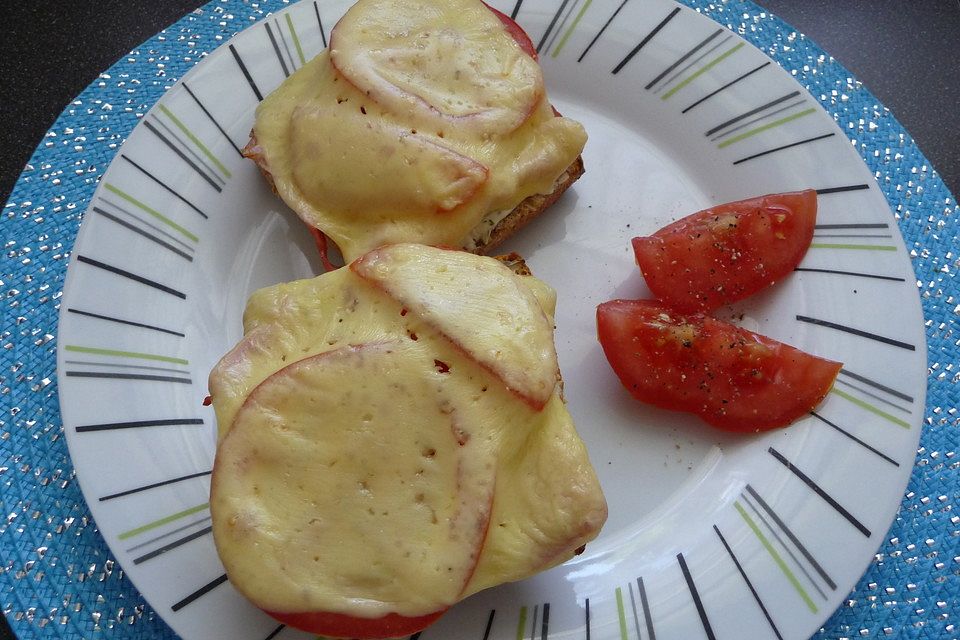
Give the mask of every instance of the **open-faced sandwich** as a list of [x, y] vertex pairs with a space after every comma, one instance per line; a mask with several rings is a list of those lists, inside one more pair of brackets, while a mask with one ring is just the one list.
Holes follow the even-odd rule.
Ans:
[[477, 0], [359, 0], [331, 31], [329, 48], [304, 65], [260, 104], [246, 156], [253, 158], [278, 194], [321, 239], [332, 238], [347, 261], [385, 243], [412, 242], [456, 247], [484, 254], [550, 205], [584, 172], [580, 154], [587, 137], [581, 125], [557, 114], [546, 97], [543, 74], [528, 36], [509, 18]]
[[210, 501], [216, 546], [232, 584], [252, 602], [284, 623], [328, 637], [381, 638], [415, 634], [460, 599], [493, 585], [518, 580], [565, 561], [596, 536], [606, 517], [606, 502], [562, 397], [553, 333], [554, 291], [518, 265], [465, 252], [397, 243], [367, 252], [344, 268], [311, 279], [273, 286], [254, 293], [244, 313], [244, 338], [217, 364], [210, 377], [210, 392], [220, 431]]

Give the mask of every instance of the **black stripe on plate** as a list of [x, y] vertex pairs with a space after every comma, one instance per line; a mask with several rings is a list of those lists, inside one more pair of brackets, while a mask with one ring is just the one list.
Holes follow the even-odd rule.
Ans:
[[194, 521], [165, 533], [143, 541], [127, 549], [130, 554], [135, 550], [147, 547], [159, 541], [173, 536], [183, 531], [197, 527], [211, 521], [211, 516], [207, 515], [199, 520]]
[[208, 215], [201, 210], [195, 205], [165, 183], [145, 169], [141, 165], [134, 161], [125, 154], [121, 153], [120, 157], [126, 161], [160, 186], [186, 204], [205, 219], [208, 219]]
[[77, 261], [115, 274], [161, 291], [182, 299], [186, 299], [186, 294], [167, 286], [154, 281], [119, 268], [82, 255], [77, 255]]
[[274, 23], [280, 38], [280, 40], [283, 45], [284, 52], [289, 60], [291, 72], [296, 70], [296, 63], [293, 56], [285, 35], [284, 30], [279, 21], [279, 19], [275, 19]]
[[733, 38], [733, 33], [728, 35], [693, 59], [689, 60], [685, 65], [679, 68], [659, 86], [656, 88], [655, 93], [659, 94], [663, 90], [673, 83], [679, 77], [685, 73], [691, 68], [700, 62], [706, 57], [721, 47]]
[[787, 149], [799, 146], [832, 137], [836, 134], [834, 133], [830, 133], [816, 136], [781, 146], [751, 155], [732, 162], [736, 165], [758, 158], [778, 152]]
[[837, 330], [847, 333], [911, 351], [915, 351], [915, 345], [862, 330], [850, 327], [829, 321], [801, 315], [797, 315], [796, 320], [807, 323]]
[[682, 553], [678, 553], [676, 557], [693, 600], [708, 640], [716, 640], [714, 633], [708, 619], [702, 602], [691, 574]]
[[616, 74], [654, 37], [680, 12], [680, 7], [675, 7], [670, 13], [647, 34], [634, 49], [630, 51], [624, 59], [612, 70], [612, 74]]
[[741, 493], [741, 498], [776, 541], [789, 557], [795, 566], [800, 570], [822, 599], [827, 600], [827, 596], [823, 590], [810, 574], [806, 567], [796, 556], [793, 551], [783, 540], [778, 532], [770, 523], [764, 515], [746, 494]]
[[817, 189], [816, 191], [818, 195], [824, 195], [845, 192], [862, 190], [866, 190], [870, 188], [869, 184], [863, 183], [861, 184], [849, 185], [845, 186], [833, 187]]
[[768, 61], [748, 71], [696, 101], [681, 111], [682, 114], [685, 114], [694, 108], [713, 97], [771, 64], [772, 62]]
[[796, 267], [794, 271], [821, 273], [869, 278], [900, 282], [906, 282], [905, 278], [899, 277], [848, 271], [817, 268]]
[[640, 625], [637, 605], [632, 583], [628, 583], [628, 592], [630, 599], [631, 613], [632, 611], [636, 631], [638, 639], [642, 637], [640, 629]]
[[317, 21], [321, 36], [323, 47], [326, 48], [327, 46], [327, 40], [325, 32], [320, 15], [318, 4], [315, 0], [313, 4]]
[[654, 630], [651, 613], [643, 579], [642, 577], [638, 577], [637, 580], [638, 589], [648, 634], [651, 640], [656, 640], [656, 636]]
[[137, 428], [161, 426], [179, 426], [200, 425], [204, 425], [204, 420], [199, 418], [176, 418], [174, 419], [159, 419], [96, 424], [77, 426], [74, 430], [79, 433], [99, 431], [118, 430]]
[[644, 88], [649, 90], [675, 69], [720, 35], [725, 29], [719, 28], [712, 33], [673, 63], [647, 84]]
[[166, 376], [142, 374], [113, 373], [105, 372], [73, 371], [67, 371], [65, 375], [69, 377], [109, 379], [120, 379], [150, 381], [183, 383], [186, 384], [192, 384], [192, 380], [188, 378], [181, 378], [170, 376]]
[[590, 605], [589, 598], [585, 598], [585, 640], [591, 640], [591, 624]]
[[531, 620], [530, 639], [532, 640], [536, 640], [535, 632], [538, 619], [539, 611], [539, 605], [534, 605], [532, 621]]
[[144, 126], [155, 135], [169, 148], [218, 192], [222, 192], [222, 187], [208, 174], [198, 165], [192, 160], [178, 147], [154, 126], [150, 121], [146, 119], [142, 121]]
[[543, 607], [541, 627], [541, 640], [547, 640], [549, 627], [550, 605], [549, 603], [544, 603]]
[[832, 507], [836, 511], [865, 536], [869, 538], [871, 534], [870, 530], [841, 505], [816, 483], [793, 464], [774, 448], [770, 447], [768, 451], [773, 457], [786, 467], [805, 484]]
[[727, 127], [751, 116], [759, 113], [781, 103], [800, 95], [800, 91], [798, 90], [780, 97], [732, 118], [712, 128], [705, 133], [705, 137], [709, 137]]
[[185, 337], [184, 333], [160, 327], [104, 315], [86, 311], [79, 310], [74, 308], [68, 308], [67, 311], [78, 315], [100, 319], [105, 321], [117, 323], [156, 331], [180, 337]]
[[274, 51], [279, 61], [285, 77], [289, 77], [290, 73], [286, 61], [282, 55], [270, 24], [268, 20], [265, 25], [268, 36]]
[[623, 0], [621, 3], [602, 27], [590, 42], [578, 58], [576, 62], [580, 63], [596, 42], [601, 36], [616, 17], [627, 2], [629, 0]]
[[208, 534], [212, 532], [212, 525], [190, 534], [182, 538], [173, 541], [141, 556], [134, 558], [133, 563], [138, 564], [148, 561], [196, 539]]
[[569, 1], [570, 0], [563, 0], [559, 8], [554, 15], [535, 50], [539, 53], [544, 45]]
[[281, 624], [273, 630], [268, 636], [266, 636], [264, 640], [272, 640], [287, 627], [285, 626], [287, 625]]
[[511, 19], [515, 20], [521, 7], [523, 0], [517, 0], [513, 9], [510, 15]]
[[815, 225], [815, 229], [822, 230], [836, 230], [859, 229], [888, 229], [890, 224], [884, 223], [843, 223], [841, 224], [819, 224]]
[[482, 640], [488, 640], [489, 638], [496, 611], [495, 609], [491, 609], [490, 611], [482, 638]]
[[713, 528], [744, 581], [752, 594], [778, 640], [783, 640], [782, 636], [775, 624], [770, 614], [761, 599], [758, 593], [746, 574], [741, 564], [717, 526], [713, 524]]
[[99, 498], [98, 501], [102, 502], [121, 497], [134, 494], [156, 488], [169, 485], [188, 480], [200, 477], [209, 476], [213, 471], [204, 471], [157, 482], [116, 493], [107, 495]]
[[171, 606], [172, 612], [177, 612], [194, 602], [222, 584], [227, 581], [227, 575], [223, 574], [182, 599]]
[[182, 81], [181, 84], [188, 94], [200, 108], [207, 117], [242, 158], [242, 151], [234, 142], [224, 129], [197, 97], [186, 83]]
[[104, 367], [124, 369], [133, 369], [153, 371], [163, 371], [186, 375], [190, 372], [184, 370], [172, 367], [165, 367], [136, 364], [124, 364], [112, 362], [103, 362], [83, 360], [64, 360], [66, 364], [82, 366]]
[[833, 422], [827, 419], [815, 412], [811, 412], [811, 415], [848, 438], [896, 467], [900, 466], [898, 462], [857, 437], [850, 433]]
[[[101, 196], [100, 201], [105, 205], [112, 207], [113, 211], [121, 213], [145, 228], [144, 230], [149, 229], [159, 237], [164, 238], [171, 243], [182, 248], [182, 250], [191, 253], [195, 251], [194, 247], [156, 224], [144, 218], [105, 196]], [[102, 211], [99, 213], [111, 213]]]
[[770, 119], [777, 115], [788, 111], [804, 104], [804, 98], [801, 99], [787, 105], [751, 119], [738, 125], [728, 129], [722, 133], [709, 138], [711, 142], [730, 136], [737, 132], [747, 128], [759, 122]]
[[200, 153], [183, 138], [181, 138], [179, 133], [172, 128], [158, 116], [151, 113], [152, 122], [160, 127], [167, 135], [165, 142], [173, 148], [182, 150], [192, 158], [197, 167], [204, 169], [211, 178], [218, 184], [222, 186], [226, 184], [226, 178], [219, 173], [205, 158], [201, 157]]
[[909, 415], [913, 412], [907, 407], [902, 406], [891, 400], [869, 390], [847, 381], [837, 378], [834, 383], [844, 386], [885, 405]]
[[829, 234], [817, 233], [812, 237], [817, 238], [858, 238], [862, 239], [867, 238], [893, 238], [892, 234], [845, 234], [835, 233]]
[[246, 66], [243, 61], [239, 53], [233, 44], [227, 45], [247, 82], [253, 91], [258, 101], [263, 101], [263, 96], [260, 91]]
[[131, 223], [126, 221], [99, 207], [93, 205], [92, 210], [113, 222], [147, 239], [181, 257], [189, 261], [193, 261], [192, 255], [176, 247], [162, 239], [142, 229]]
[[580, 0], [574, 0], [574, 2], [570, 5], [547, 44], [546, 49], [548, 50], [554, 47], [558, 38], [560, 38], [570, 18], [576, 10]]
[[914, 403], [914, 398], [907, 394], [875, 381], [866, 377], [843, 368], [839, 373], [879, 390], [911, 403]]

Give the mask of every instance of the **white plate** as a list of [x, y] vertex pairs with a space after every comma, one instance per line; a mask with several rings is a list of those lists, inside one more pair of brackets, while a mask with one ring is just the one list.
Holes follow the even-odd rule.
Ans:
[[[497, 2], [525, 27], [539, 46], [552, 101], [562, 112], [583, 122], [591, 136], [584, 155], [588, 172], [561, 201], [504, 247], [526, 255], [535, 273], [559, 289], [557, 341], [569, 405], [609, 498], [610, 518], [599, 539], [579, 558], [544, 574], [471, 597], [423, 633], [425, 638], [806, 638], [829, 616], [861, 575], [893, 518], [912, 466], [923, 413], [926, 368], [923, 322], [912, 270], [894, 218], [868, 170], [833, 121], [791, 77], [752, 46], [695, 12], [663, 0], [641, 2]], [[209, 533], [208, 492], [215, 428], [212, 410], [202, 406], [210, 366], [241, 336], [240, 317], [248, 293], [267, 284], [313, 275], [319, 269], [309, 235], [236, 150], [245, 143], [258, 100], [320, 49], [346, 2], [302, 2], [248, 29], [204, 59], [145, 116], [102, 179], [75, 245], [61, 307], [58, 365], [61, 405], [71, 456], [98, 526], [127, 574], [173, 629], [186, 639], [300, 637], [249, 606], [226, 581]], [[649, 408], [630, 399], [606, 364], [595, 337], [594, 306], [614, 297], [642, 297], [645, 293], [628, 241], [698, 208], [743, 197], [807, 187], [821, 190], [819, 223], [813, 247], [790, 279], [730, 311], [749, 328], [845, 363], [837, 384], [817, 412], [785, 430], [748, 436], [719, 433], [687, 417]]]

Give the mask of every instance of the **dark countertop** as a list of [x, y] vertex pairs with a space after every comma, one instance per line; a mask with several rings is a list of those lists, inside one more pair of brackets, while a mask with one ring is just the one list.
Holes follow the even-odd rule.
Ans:
[[[960, 31], [960, 0], [846, 0], [840, 3], [833, 0], [760, 0], [761, 4], [808, 36], [847, 67], [905, 126], [954, 194], [960, 193], [960, 66], [956, 61], [956, 38]], [[0, 76], [3, 80], [3, 98], [0, 102], [0, 141], [6, 152], [0, 156], [0, 194], [5, 203], [23, 166], [63, 108], [101, 72], [138, 44], [203, 3], [196, 0], [75, 0], [69, 3], [7, 3], [4, 10], [9, 26], [0, 42]], [[0, 640], [13, 637], [0, 617]], [[85, 24], [97, 24], [98, 32], [84, 31]]]
[[[0, 202], [6, 203], [20, 173], [44, 135], [59, 115], [77, 95], [117, 60], [159, 31], [204, 3], [200, 0], [165, 0], [158, 2], [143, 0], [76, 0], [62, 3], [18, 2], [3, 5], [8, 26], [0, 40], [0, 76], [3, 86], [0, 103], [0, 147], [7, 149], [0, 157]], [[82, 25], [97, 25], [97, 32], [84, 32]]]
[[[760, 0], [763, 5], [807, 35], [847, 67], [905, 126], [954, 194], [960, 193], [960, 65], [956, 64], [956, 38], [960, 30], [960, 0], [845, 0], [839, 3], [834, 0]], [[20, 171], [50, 125], [68, 103], [102, 71], [150, 36], [203, 3], [197, 0], [165, 0], [161, 3], [142, 0], [75, 0], [69, 3], [10, 3], [5, 7], [8, 23], [13, 25], [0, 40], [0, 78], [4, 78], [4, 100], [0, 101], [0, 142], [7, 153], [0, 155], [0, 194], [5, 203]], [[80, 25], [97, 23], [101, 33], [82, 33]]]
[[957, 62], [957, 37], [960, 32], [960, 0], [913, 0], [906, 2], [895, 0], [759, 0], [760, 4], [810, 38], [842, 64], [886, 106], [913, 137], [956, 198], [960, 191], [960, 66]]

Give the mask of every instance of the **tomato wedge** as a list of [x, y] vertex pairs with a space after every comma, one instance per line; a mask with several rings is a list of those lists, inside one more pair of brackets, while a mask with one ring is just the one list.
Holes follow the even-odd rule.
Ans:
[[447, 609], [422, 616], [407, 617], [392, 613], [379, 618], [371, 619], [360, 618], [338, 613], [315, 612], [303, 613], [291, 613], [265, 612], [286, 625], [311, 633], [332, 638], [346, 638], [365, 640], [408, 636], [420, 631], [438, 619]]
[[797, 192], [769, 195], [723, 204], [692, 214], [661, 229], [651, 236], [633, 238], [632, 242], [637, 262], [648, 285], [654, 295], [679, 310], [708, 312], [757, 292], [789, 274], [800, 262], [810, 245], [816, 220], [817, 198], [814, 189]]
[[628, 391], [639, 400], [662, 408], [694, 413], [710, 424], [725, 430], [746, 432], [784, 427], [816, 407], [830, 390], [842, 364], [817, 357], [785, 344], [702, 314], [682, 314], [657, 301], [641, 300], [615, 300], [599, 305], [597, 312], [598, 336], [608, 361]]
[[484, 2], [488, 9], [498, 17], [505, 27], [507, 31], [514, 39], [525, 53], [531, 56], [534, 60], [538, 60], [538, 56], [531, 40], [526, 32], [510, 17], [495, 8]]

